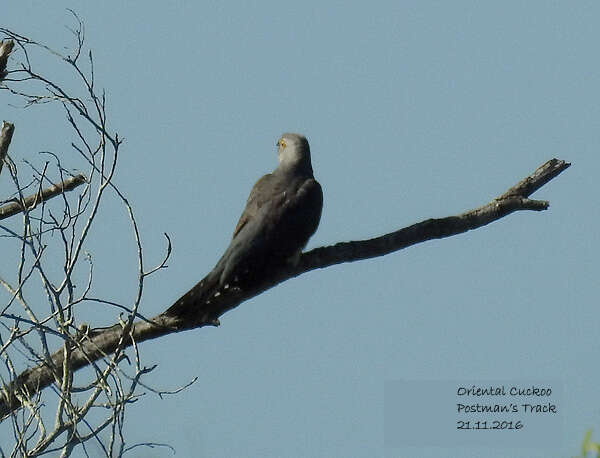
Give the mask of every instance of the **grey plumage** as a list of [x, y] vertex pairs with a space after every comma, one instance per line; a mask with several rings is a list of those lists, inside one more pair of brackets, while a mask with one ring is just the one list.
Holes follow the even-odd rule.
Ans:
[[252, 189], [243, 212], [235, 228], [231, 242], [224, 254], [210, 273], [171, 307], [166, 313], [178, 313], [184, 307], [203, 304], [230, 288], [248, 289], [271, 275], [287, 263], [297, 261], [299, 254], [318, 227], [322, 210], [323, 198], [321, 186], [314, 178], [311, 162], [309, 143], [304, 136], [292, 133], [284, 133], [277, 142], [279, 166], [272, 172], [260, 178]]

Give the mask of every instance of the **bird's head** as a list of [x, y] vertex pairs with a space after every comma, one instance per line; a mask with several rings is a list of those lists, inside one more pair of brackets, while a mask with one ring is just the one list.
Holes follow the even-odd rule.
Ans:
[[294, 133], [284, 133], [277, 142], [277, 151], [280, 167], [305, 169], [312, 174], [312, 170], [309, 145], [307, 139], [302, 135]]

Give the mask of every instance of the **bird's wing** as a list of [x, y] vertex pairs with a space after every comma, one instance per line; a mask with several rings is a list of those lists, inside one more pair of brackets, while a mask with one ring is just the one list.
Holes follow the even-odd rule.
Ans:
[[254, 187], [231, 242], [215, 269], [219, 273], [221, 286], [238, 278], [250, 283], [265, 275], [269, 275], [267, 271], [278, 268], [289, 259], [301, 251], [318, 226], [321, 214], [323, 197], [320, 185], [311, 177], [299, 177], [292, 179], [274, 174], [262, 178]]
[[272, 174], [266, 174], [257, 181], [253, 187], [247, 200], [245, 208], [236, 225], [232, 238], [235, 238], [240, 231], [251, 219], [255, 217], [259, 210], [264, 204], [267, 201], [272, 197], [272, 188], [273, 178]]
[[300, 252], [312, 234], [316, 231], [321, 215], [323, 199], [322, 188], [312, 176], [285, 184], [270, 173], [261, 178], [252, 189], [245, 208], [235, 229], [233, 240], [213, 270], [193, 288], [168, 309], [167, 313], [175, 315], [189, 308], [189, 304], [203, 303], [209, 300], [226, 285], [231, 284], [236, 285], [236, 278], [240, 275], [241, 285], [246, 287], [256, 281], [260, 281], [296, 253]]
[[321, 185], [313, 178], [307, 178], [301, 182], [297, 189], [294, 189], [290, 196], [288, 195], [282, 209], [281, 222], [283, 231], [287, 231], [286, 236], [290, 239], [289, 243], [298, 245], [298, 249], [303, 249], [307, 241], [314, 233], [319, 225], [323, 203], [323, 195]]

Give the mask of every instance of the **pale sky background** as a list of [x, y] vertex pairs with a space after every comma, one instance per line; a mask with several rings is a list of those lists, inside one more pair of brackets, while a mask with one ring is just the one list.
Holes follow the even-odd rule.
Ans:
[[[162, 311], [211, 269], [226, 246], [253, 182], [276, 166], [275, 141], [285, 131], [303, 132], [310, 140], [315, 174], [325, 190], [322, 224], [307, 248], [376, 236], [422, 220], [456, 214], [488, 202], [552, 157], [568, 160], [573, 166], [532, 196], [552, 203], [548, 212], [519, 212], [484, 228], [444, 240], [425, 243], [384, 257], [315, 271], [276, 287], [223, 316], [219, 328], [202, 329], [143, 343], [143, 363], [159, 365], [146, 382], [170, 390], [199, 376], [199, 381], [180, 394], [162, 399], [150, 393], [129, 408], [128, 440], [170, 443], [181, 457], [558, 457], [575, 456], [587, 428], [600, 438], [600, 382], [597, 285], [600, 118], [600, 2], [465, 2], [461, 1], [287, 2], [72, 2], [3, 2], [0, 25], [60, 49], [73, 44], [65, 25], [74, 25], [66, 8], [74, 9], [86, 23], [87, 43], [94, 51], [97, 83], [106, 89], [111, 123], [125, 139], [117, 181], [136, 209], [149, 263], [158, 262], [164, 248], [163, 232], [170, 234], [175, 248], [167, 270], [147, 283], [141, 312], [151, 316]], [[507, 448], [516, 432], [503, 432], [504, 444], [384, 447], [384, 384], [394, 380], [463, 380], [494, 383], [534, 380], [563, 389], [559, 408], [563, 439], [548, 446], [541, 437], [536, 448]], [[94, 256], [98, 294], [126, 302], [135, 292], [134, 250], [127, 229], [126, 215], [120, 207], [108, 207], [87, 248]], [[10, 155], [16, 160], [38, 158], [37, 151], [52, 150], [67, 160], [72, 153], [59, 107], [20, 111], [0, 101], [0, 117], [17, 124]], [[425, 413], [406, 412], [402, 418], [451, 416], [447, 432], [431, 428], [431, 438], [480, 433], [455, 431], [454, 393], [447, 394], [448, 406], [424, 404]], [[139, 449], [127, 456], [172, 457], [168, 449]], [[114, 310], [100, 310], [97, 326], [114, 323]], [[0, 441], [10, 441], [10, 424], [0, 424]], [[60, 79], [60, 66], [46, 68]]]

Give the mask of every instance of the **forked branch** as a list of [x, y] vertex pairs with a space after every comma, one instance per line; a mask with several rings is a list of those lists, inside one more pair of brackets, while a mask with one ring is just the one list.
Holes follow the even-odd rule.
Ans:
[[[506, 216], [514, 211], [527, 210], [541, 211], [548, 208], [549, 202], [529, 199], [530, 195], [571, 165], [562, 160], [552, 159], [544, 164], [529, 176], [486, 205], [459, 215], [436, 219], [430, 219], [373, 239], [339, 243], [335, 245], [314, 249], [302, 255], [297, 265], [281, 272], [250, 290], [243, 291], [235, 290], [217, 297], [208, 304], [193, 303], [193, 288], [180, 299], [191, 298], [179, 314], [171, 315], [164, 312], [150, 320], [137, 321], [131, 325], [118, 324], [109, 328], [91, 330], [71, 352], [68, 366], [74, 371], [125, 347], [168, 334], [210, 325], [219, 325], [218, 318], [241, 303], [282, 282], [312, 270], [341, 263], [382, 256], [428, 240], [448, 237], [481, 227]], [[66, 352], [61, 349], [53, 354], [50, 362], [26, 370], [9, 385], [4, 388], [0, 401], [0, 416], [4, 417], [20, 407], [22, 399], [27, 399], [60, 378]]]

